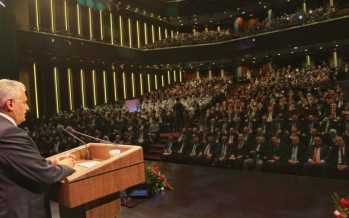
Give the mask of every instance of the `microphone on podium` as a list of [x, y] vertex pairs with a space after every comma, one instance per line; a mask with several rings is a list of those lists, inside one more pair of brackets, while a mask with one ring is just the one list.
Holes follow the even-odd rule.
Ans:
[[90, 160], [90, 155], [88, 147], [86, 143], [79, 138], [73, 134], [68, 130], [68, 126], [66, 130], [63, 125], [59, 124], [58, 123], [57, 128], [58, 130], [62, 130], [74, 138], [80, 142], [85, 146], [86, 150], [86, 154], [85, 158], [86, 160]]
[[74, 130], [72, 127], [68, 126], [67, 125], [66, 129], [68, 132], [73, 133], [89, 138], [99, 142], [104, 142], [102, 143], [110, 144], [118, 146], [118, 145], [113, 143], [109, 141], [104, 140], [88, 135], [85, 134]]

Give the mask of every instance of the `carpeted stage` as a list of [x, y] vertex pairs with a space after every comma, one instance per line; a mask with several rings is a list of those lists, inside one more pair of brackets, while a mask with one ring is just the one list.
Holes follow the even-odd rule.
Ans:
[[[147, 162], [147, 164], [159, 166], [162, 173], [166, 175], [169, 181], [175, 189], [174, 191], [167, 191], [143, 202], [134, 208], [122, 207], [120, 218], [124, 218], [153, 217], [157, 218], [164, 217], [168, 218], [175, 217], [239, 217], [258, 218], [262, 217], [299, 218], [304, 217], [323, 218], [333, 217], [333, 206], [331, 200], [332, 193], [336, 192], [343, 196], [349, 196], [348, 181], [344, 180], [326, 179], [298, 176], [248, 172], [226, 169], [158, 162]], [[54, 217], [58, 217], [56, 205], [53, 204]]]

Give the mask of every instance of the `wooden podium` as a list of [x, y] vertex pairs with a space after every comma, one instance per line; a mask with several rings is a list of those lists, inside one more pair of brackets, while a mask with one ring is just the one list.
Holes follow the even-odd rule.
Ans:
[[[141, 146], [117, 145], [94, 143], [87, 144], [91, 160], [85, 160], [86, 152], [86, 146], [84, 145], [68, 151], [59, 154], [57, 155], [71, 154], [76, 155], [77, 165], [75, 166], [76, 172], [59, 183], [53, 184], [50, 191], [51, 200], [59, 202], [60, 217], [75, 218], [109, 218], [118, 216], [120, 213], [121, 202], [119, 192], [127, 188], [144, 182], [145, 178], [144, 171], [144, 165], [143, 152]], [[118, 149], [122, 152], [115, 156], [110, 156], [108, 151]], [[86, 164], [90, 163], [93, 165], [88, 167], [78, 165], [78, 164]], [[47, 158], [52, 159], [58, 155]]]

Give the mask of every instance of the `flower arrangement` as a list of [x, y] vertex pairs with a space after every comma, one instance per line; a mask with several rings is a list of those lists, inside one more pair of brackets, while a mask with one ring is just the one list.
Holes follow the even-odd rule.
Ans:
[[149, 188], [150, 195], [152, 195], [152, 196], [160, 192], [164, 192], [166, 190], [173, 190], [173, 188], [167, 180], [166, 176], [163, 175], [160, 171], [158, 167], [154, 166], [150, 167], [146, 167], [145, 170], [145, 182], [144, 182]]
[[335, 209], [334, 214], [336, 217], [337, 218], [345, 218], [349, 217], [349, 196], [340, 198], [337, 193], [334, 193], [332, 197], [332, 199]]

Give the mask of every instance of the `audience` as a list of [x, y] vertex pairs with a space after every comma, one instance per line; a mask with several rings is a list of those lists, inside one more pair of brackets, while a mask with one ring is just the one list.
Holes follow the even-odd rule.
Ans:
[[[82, 133], [119, 144], [135, 144], [143, 146], [146, 151], [148, 145], [156, 143], [161, 133], [169, 133], [169, 142], [160, 158], [165, 161], [240, 169], [313, 176], [348, 178], [347, 166], [349, 150], [346, 143], [349, 133], [349, 112], [346, 108], [347, 103], [341, 91], [329, 77], [332, 66], [324, 63], [313, 68], [308, 66], [298, 69], [290, 66], [271, 70], [261, 77], [251, 78], [251, 83], [234, 89], [231, 77], [195, 80], [175, 85], [169, 88], [148, 93], [142, 97], [139, 112], [129, 112], [123, 101], [70, 111], [62, 112], [51, 117], [43, 117], [33, 128], [23, 127], [36, 142], [42, 154], [48, 156], [76, 147], [81, 143], [55, 127], [59, 124], [69, 126]], [[176, 126], [175, 104], [182, 104], [181, 115], [184, 121], [180, 126]], [[80, 137], [83, 142], [94, 142], [90, 138]], [[335, 76], [339, 75], [335, 69]]]
[[273, 19], [266, 19], [259, 22], [251, 25], [244, 31], [235, 34], [232, 30], [209, 31], [199, 32], [198, 31], [193, 34], [189, 33], [181, 33], [172, 37], [164, 38], [160, 41], [150, 44], [144, 45], [143, 48], [148, 49], [182, 46], [187, 45], [201, 44], [210, 43], [214, 43], [258, 34], [271, 31], [288, 28], [294, 26], [312, 23], [332, 18], [335, 13], [335, 7], [325, 7], [320, 6], [320, 7], [313, 10], [308, 10], [306, 13], [301, 10], [294, 13], [288, 14], [286, 13], [280, 16]]

